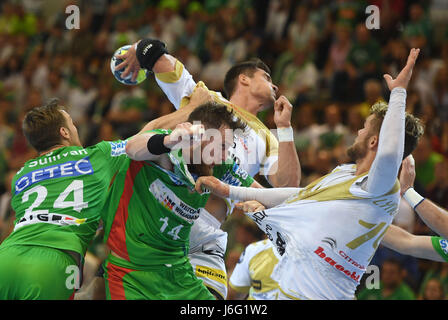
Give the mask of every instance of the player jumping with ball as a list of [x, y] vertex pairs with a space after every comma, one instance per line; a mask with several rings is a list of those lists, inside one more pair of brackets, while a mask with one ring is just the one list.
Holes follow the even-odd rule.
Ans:
[[[284, 96], [276, 97], [277, 87], [272, 83], [269, 68], [260, 60], [245, 61], [234, 65], [225, 76], [224, 87], [229, 100], [225, 99], [220, 93], [208, 90], [203, 82], [196, 83], [180, 61], [169, 54], [163, 42], [155, 39], [144, 39], [133, 45], [125, 55], [118, 57], [125, 60], [116, 69], [126, 68], [121, 76], [126, 77], [131, 71], [135, 76], [141, 67], [154, 72], [157, 83], [178, 111], [155, 120], [146, 129], [161, 128], [173, 128], [175, 124], [184, 121], [194, 109], [194, 105], [187, 106], [192, 93], [201, 90], [207, 91], [213, 100], [227, 106], [236, 116], [248, 125], [244, 137], [235, 137], [234, 145], [229, 150], [229, 154], [243, 170], [254, 176], [258, 173], [264, 175], [274, 187], [298, 187], [300, 182], [300, 164], [293, 140], [291, 122], [292, 106]], [[227, 295], [227, 280], [216, 277], [217, 273], [226, 275], [224, 259], [227, 242], [227, 233], [220, 229], [221, 224], [233, 210], [234, 206], [232, 200], [210, 197], [198, 220], [193, 225], [190, 240], [190, 260], [198, 276], [218, 298], [225, 299]], [[258, 112], [274, 106], [274, 120], [277, 126], [279, 141], [256, 116]]]

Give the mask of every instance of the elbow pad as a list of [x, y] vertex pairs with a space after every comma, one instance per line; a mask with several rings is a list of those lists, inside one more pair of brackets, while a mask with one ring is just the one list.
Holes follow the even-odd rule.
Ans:
[[154, 39], [142, 39], [137, 45], [136, 51], [136, 55], [140, 65], [140, 67], [151, 71], [157, 61], [163, 54], [168, 53], [165, 43], [161, 41]]

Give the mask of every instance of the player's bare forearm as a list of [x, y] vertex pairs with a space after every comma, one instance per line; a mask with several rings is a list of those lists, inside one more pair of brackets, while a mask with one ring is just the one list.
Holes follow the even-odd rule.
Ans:
[[284, 95], [281, 95], [274, 103], [274, 121], [276, 125], [279, 144], [278, 159], [269, 172], [269, 182], [275, 187], [299, 187], [301, 176], [301, 168], [294, 142], [293, 131], [291, 125], [292, 105]]
[[133, 160], [139, 161], [148, 160], [155, 160], [159, 158], [159, 156], [154, 155], [150, 153], [147, 147], [148, 142], [149, 138], [155, 134], [151, 133], [141, 133], [130, 138], [126, 145], [126, 152], [129, 158]]
[[448, 239], [448, 212], [435, 204], [428, 199], [424, 199], [415, 209], [422, 220], [433, 230], [441, 236]]
[[214, 100], [209, 91], [201, 87], [197, 87], [193, 92], [189, 98], [188, 104], [181, 108], [167, 115], [155, 119], [144, 126], [140, 132], [145, 132], [145, 131], [163, 128], [164, 129], [173, 129], [180, 123], [186, 122], [191, 112], [197, 107], [203, 104]]
[[409, 249], [412, 243], [412, 235], [399, 227], [394, 225], [390, 225], [387, 230], [381, 242], [383, 245], [393, 250], [403, 254], [409, 254]]
[[152, 69], [154, 73], [161, 73], [170, 72], [175, 70], [175, 66], [177, 59], [174, 57], [168, 54], [163, 54], [157, 61], [154, 65], [153, 69]]
[[301, 178], [301, 168], [299, 159], [296, 150], [294, 142], [279, 142], [279, 155], [277, 163], [273, 165], [268, 178], [271, 185], [275, 187], [299, 187]]
[[418, 258], [427, 259], [431, 260], [436, 261], [444, 262], [444, 259], [437, 253], [432, 244], [431, 237], [429, 236], [419, 236], [411, 234], [403, 229], [399, 227], [394, 225], [390, 225], [386, 232], [384, 237], [381, 243], [385, 246], [389, 248], [402, 254], [413, 256]]

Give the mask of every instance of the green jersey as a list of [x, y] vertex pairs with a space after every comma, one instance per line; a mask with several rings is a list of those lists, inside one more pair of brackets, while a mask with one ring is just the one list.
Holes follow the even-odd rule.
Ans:
[[[189, 236], [192, 224], [199, 216], [200, 209], [204, 207], [209, 197], [208, 193], [200, 194], [194, 191], [194, 179], [188, 170], [180, 150], [175, 150], [168, 154], [174, 169], [169, 171], [150, 161], [135, 161], [127, 159], [117, 175], [111, 188], [110, 198], [103, 212], [105, 239], [109, 248], [122, 258], [120, 266], [125, 268], [142, 269], [163, 264], [173, 264], [184, 263], [187, 259]], [[254, 179], [242, 170], [233, 162], [214, 166], [214, 176], [236, 185], [250, 186]], [[170, 133], [166, 130], [155, 130], [156, 133]]]
[[74, 251], [83, 256], [97, 229], [101, 213], [106, 200], [109, 186], [125, 155], [125, 143], [121, 141], [115, 142], [107, 142], [103, 141], [93, 146], [85, 148], [77, 146], [62, 147], [51, 152], [26, 162], [13, 178], [11, 204], [16, 214], [15, 226], [13, 231], [0, 247], [5, 247], [13, 245], [34, 245]]

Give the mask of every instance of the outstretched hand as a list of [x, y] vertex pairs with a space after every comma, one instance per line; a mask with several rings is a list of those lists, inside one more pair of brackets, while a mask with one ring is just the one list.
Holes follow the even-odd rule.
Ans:
[[413, 69], [420, 51], [420, 49], [412, 48], [407, 60], [406, 66], [402, 69], [398, 76], [394, 80], [388, 73], [383, 76], [387, 84], [390, 91], [391, 91], [395, 88], [400, 87], [407, 89], [407, 87], [411, 78]]
[[126, 78], [132, 71], [132, 76], [131, 81], [136, 81], [139, 72], [141, 68], [136, 54], [136, 48], [135, 44], [139, 43], [137, 42], [131, 46], [127, 52], [121, 55], [117, 55], [116, 58], [121, 60], [122, 58], [123, 62], [116, 66], [115, 69], [116, 71], [125, 68], [124, 72], [120, 75], [124, 78]]

